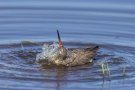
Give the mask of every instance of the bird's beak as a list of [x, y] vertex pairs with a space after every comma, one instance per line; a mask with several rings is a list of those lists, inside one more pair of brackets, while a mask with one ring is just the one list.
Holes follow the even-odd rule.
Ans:
[[60, 36], [58, 29], [57, 31], [58, 38], [59, 44], [59, 48], [62, 48], [63, 46]]

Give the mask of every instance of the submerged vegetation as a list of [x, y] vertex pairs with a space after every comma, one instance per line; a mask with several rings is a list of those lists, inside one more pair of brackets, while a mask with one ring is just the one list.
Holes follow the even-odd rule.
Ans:
[[[108, 62], [107, 61], [106, 59], [105, 62], [104, 61], [101, 65], [103, 78], [104, 79], [107, 74], [108, 76], [108, 80], [111, 81], [111, 73]], [[121, 74], [122, 72], [122, 76], [125, 76], [126, 74], [126, 66], [124, 64], [123, 66]]]
[[106, 63], [102, 63], [101, 65], [102, 69], [103, 80], [105, 76], [107, 74], [108, 74], [109, 82], [111, 80], [110, 75], [110, 69], [107, 62]]
[[126, 67], [127, 66], [123, 65], [123, 76], [127, 75], [126, 74]]

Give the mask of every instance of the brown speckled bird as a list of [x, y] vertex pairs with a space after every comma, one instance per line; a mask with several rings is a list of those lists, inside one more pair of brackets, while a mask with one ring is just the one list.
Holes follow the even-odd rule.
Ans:
[[94, 58], [95, 58], [97, 52], [99, 48], [98, 46], [86, 48], [76, 48], [70, 49], [69, 47], [69, 49], [64, 47], [61, 40], [60, 35], [58, 29], [57, 32], [59, 43], [59, 54], [56, 56], [50, 59], [53, 59], [51, 60], [47, 60], [52, 62], [51, 63], [58, 65], [70, 66], [74, 66], [81, 65], [88, 63], [92, 63]]

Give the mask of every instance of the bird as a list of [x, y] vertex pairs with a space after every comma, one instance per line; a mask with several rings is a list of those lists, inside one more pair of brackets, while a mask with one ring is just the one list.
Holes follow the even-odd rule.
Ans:
[[[83, 65], [88, 63], [92, 63], [94, 59], [97, 54], [98, 49], [99, 51], [99, 46], [90, 47], [84, 48], [65, 48], [62, 42], [60, 35], [59, 30], [57, 30], [58, 42], [58, 44], [48, 45], [49, 44], [45, 45], [45, 47], [44, 51], [37, 55], [37, 61], [42, 61], [42, 63], [47, 63], [52, 64], [58, 66], [68, 66], [66, 67], [76, 66]], [[49, 47], [51, 48], [47, 49]], [[49, 49], [52, 48], [54, 49]], [[51, 50], [53, 51], [50, 51]]]

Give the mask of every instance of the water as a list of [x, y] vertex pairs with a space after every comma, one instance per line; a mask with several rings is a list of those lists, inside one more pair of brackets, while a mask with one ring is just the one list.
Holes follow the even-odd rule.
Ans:
[[[26, 90], [70, 90], [80, 90], [99, 89], [107, 90], [105, 89], [128, 90], [134, 90], [135, 76], [134, 66], [135, 62], [134, 60], [135, 56], [135, 44], [134, 40], [135, 36], [135, 4], [134, 0], [85, 0], [21, 0], [0, 0], [0, 89], [5, 90], [19, 90], [17, 89]], [[57, 41], [56, 30], [59, 29], [62, 39], [66, 47], [81, 47], [86, 46], [89, 44], [95, 44], [100, 46], [100, 49], [97, 55], [96, 59], [92, 65], [90, 64], [78, 67], [66, 68], [59, 68], [61, 67], [54, 68], [48, 67], [50, 68], [40, 66], [39, 64], [34, 63], [37, 53], [41, 52], [42, 43], [24, 45], [24, 51], [22, 51], [20, 41], [25, 40], [31, 40], [37, 42], [46, 42]], [[109, 81], [106, 75], [104, 82], [103, 80], [101, 68], [100, 63], [104, 62], [105, 58], [107, 58], [111, 72], [111, 82]], [[123, 67], [126, 67], [126, 76], [123, 76], [122, 73]], [[11, 44], [13, 43], [19, 43], [17, 44]]]
[[43, 45], [41, 53], [37, 54], [36, 57], [36, 61], [38, 62], [42, 60], [45, 60], [50, 59], [54, 57], [58, 57], [57, 56], [59, 53], [59, 44], [54, 42], [53, 43], [53, 44], [49, 46], [50, 45], [46, 44]]

